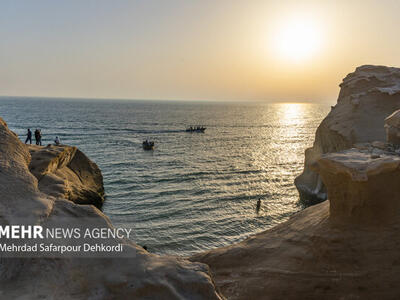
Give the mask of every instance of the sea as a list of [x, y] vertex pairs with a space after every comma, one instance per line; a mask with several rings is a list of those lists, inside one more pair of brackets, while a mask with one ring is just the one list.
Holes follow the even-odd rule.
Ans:
[[[106, 200], [102, 209], [116, 227], [132, 228], [134, 232], [132, 239], [153, 253], [187, 256], [198, 252], [232, 244], [285, 221], [294, 213], [302, 209], [298, 194], [293, 182], [296, 176], [302, 172], [304, 160], [304, 150], [312, 145], [317, 127], [330, 109], [329, 104], [289, 103], [156, 101], [90, 99], [28, 98], [0, 97], [0, 115], [24, 142], [27, 129], [41, 129], [44, 145], [52, 143], [57, 135], [62, 143], [78, 147], [99, 166], [104, 177]], [[201, 125], [207, 127], [204, 133], [184, 131], [190, 125]], [[144, 151], [141, 143], [147, 139], [155, 142], [154, 151]], [[257, 199], [261, 199], [261, 208], [256, 212]]]

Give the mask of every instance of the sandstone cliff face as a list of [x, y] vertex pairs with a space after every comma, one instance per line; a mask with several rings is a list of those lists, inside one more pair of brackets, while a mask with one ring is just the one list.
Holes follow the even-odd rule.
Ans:
[[311, 170], [309, 167], [325, 153], [335, 152], [347, 149], [358, 143], [377, 141], [385, 141], [384, 119], [396, 110], [400, 108], [400, 69], [381, 66], [376, 66], [366, 65], [357, 68], [354, 72], [346, 76], [340, 85], [341, 90], [336, 104], [328, 115], [319, 126], [317, 130], [313, 147], [306, 150], [305, 155], [305, 164], [303, 173], [295, 179], [295, 183], [301, 198], [304, 202], [315, 203], [326, 199], [326, 191], [323, 185], [319, 179], [317, 173]]
[[399, 154], [364, 145], [361, 149], [353, 149], [338, 153], [324, 155], [312, 165], [313, 170], [319, 173], [326, 185], [329, 200], [308, 208], [293, 216], [290, 220], [267, 231], [256, 235], [238, 244], [192, 256], [192, 260], [207, 263], [211, 268], [216, 284], [228, 299], [400, 299], [398, 277], [400, 273], [400, 237], [398, 233], [400, 228], [400, 159]]
[[75, 147], [65, 146], [49, 146], [45, 147], [33, 146], [29, 146], [29, 151], [31, 155], [31, 160], [29, 166], [31, 173], [37, 178], [39, 189], [49, 195], [56, 197], [62, 197], [78, 204], [93, 204], [100, 209], [104, 201], [104, 193], [103, 180], [101, 172], [97, 165], [91, 161], [79, 150]]
[[[184, 259], [157, 256], [149, 253], [128, 240], [120, 240], [124, 245], [124, 253], [120, 256], [112, 254], [92, 258], [56, 257], [51, 256], [30, 258], [26, 257], [10, 258], [3, 251], [0, 255], [0, 299], [178, 299], [220, 299], [209, 274], [208, 266], [200, 263], [192, 263]], [[81, 188], [89, 192], [102, 193], [101, 176], [97, 168], [75, 148], [65, 146], [44, 148], [29, 147], [21, 143], [16, 135], [10, 131], [4, 121], [0, 119], [0, 225], [16, 224], [23, 225], [49, 225], [62, 228], [68, 226], [87, 228], [98, 226], [113, 228], [108, 218], [92, 205], [78, 205], [71, 201], [80, 202], [75, 199], [89, 199], [81, 195]], [[110, 238], [103, 243], [113, 243], [118, 241]]]
[[343, 222], [349, 222], [363, 225], [367, 224], [382, 225], [399, 220], [400, 214], [400, 188], [397, 183], [400, 182], [400, 156], [393, 152], [388, 152], [381, 149], [370, 148], [358, 149], [354, 148], [337, 153], [332, 153], [323, 155], [312, 168], [320, 174], [323, 182], [327, 185], [330, 204], [330, 216], [331, 220]]

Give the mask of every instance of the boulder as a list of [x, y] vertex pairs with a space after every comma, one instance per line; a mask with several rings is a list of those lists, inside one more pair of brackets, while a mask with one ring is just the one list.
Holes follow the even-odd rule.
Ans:
[[317, 203], [326, 199], [326, 190], [320, 180], [317, 173], [309, 167], [325, 153], [335, 152], [351, 148], [356, 144], [375, 141], [387, 141], [384, 126], [385, 118], [400, 108], [400, 69], [391, 67], [365, 65], [357, 68], [355, 72], [348, 74], [340, 85], [341, 89], [336, 104], [317, 129], [313, 146], [305, 151], [305, 160], [303, 173], [295, 179], [295, 184], [299, 192], [301, 201], [307, 204]]
[[336, 153], [332, 153], [323, 155], [312, 168], [321, 175], [323, 181], [328, 188], [328, 192], [330, 204], [330, 219], [365, 224], [370, 223], [380, 225], [397, 221], [400, 214], [400, 188], [398, 184], [400, 180], [400, 156], [393, 152], [385, 151], [381, 149], [367, 150], [361, 150], [355, 148]]
[[28, 147], [31, 155], [31, 161], [29, 165], [30, 172], [38, 179], [39, 189], [50, 195], [57, 197], [63, 197], [78, 204], [93, 204], [100, 209], [104, 201], [104, 195], [103, 178], [100, 170], [96, 164], [86, 157], [80, 150], [75, 147], [67, 146], [58, 146], [48, 145], [47, 147], [31, 146]]

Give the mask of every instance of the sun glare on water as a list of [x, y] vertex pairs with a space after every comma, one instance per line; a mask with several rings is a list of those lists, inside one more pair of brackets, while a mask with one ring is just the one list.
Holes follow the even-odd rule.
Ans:
[[279, 25], [276, 31], [274, 44], [279, 55], [283, 59], [300, 62], [311, 58], [316, 54], [320, 47], [321, 41], [321, 35], [318, 26], [312, 21], [308, 19], [295, 18]]

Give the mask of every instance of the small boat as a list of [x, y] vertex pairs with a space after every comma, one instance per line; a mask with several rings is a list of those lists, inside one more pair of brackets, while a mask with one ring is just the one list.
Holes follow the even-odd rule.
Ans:
[[154, 148], [154, 143], [153, 141], [149, 141], [147, 140], [143, 142], [143, 149], [146, 150], [153, 150]]
[[187, 128], [186, 127], [186, 132], [199, 132], [204, 133], [206, 129], [206, 127], [202, 126], [191, 126]]

